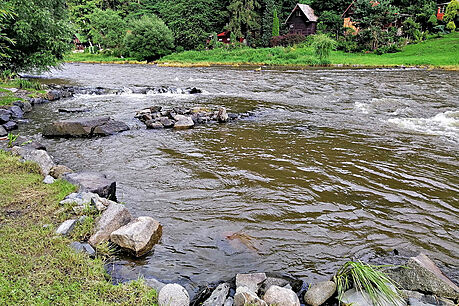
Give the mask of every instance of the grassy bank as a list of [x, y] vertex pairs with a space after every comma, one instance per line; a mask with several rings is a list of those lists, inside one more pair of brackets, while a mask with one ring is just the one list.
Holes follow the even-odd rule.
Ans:
[[[431, 38], [418, 44], [408, 45], [400, 52], [396, 53], [379, 55], [371, 53], [347, 53], [340, 51], [333, 51], [329, 59], [330, 63], [333, 65], [385, 66], [429, 66], [456, 69], [459, 69], [459, 33], [455, 32], [447, 35], [441, 38]], [[245, 48], [228, 50], [226, 49], [217, 49], [201, 51], [189, 51], [173, 54], [162, 58], [158, 63], [164, 65], [178, 66], [201, 65], [205, 66], [210, 65], [231, 65], [238, 64], [261, 65], [280, 65], [303, 66], [316, 65], [320, 64], [311, 47], [297, 48], [287, 48], [277, 47], [275, 48], [265, 48], [257, 49]]]
[[[46, 94], [46, 91], [42, 89], [40, 84], [35, 81], [31, 81], [24, 79], [17, 78], [17, 79], [6, 80], [0, 81], [0, 106], [7, 106], [11, 105], [14, 101], [23, 101], [27, 97], [31, 97], [33, 98], [42, 96]], [[19, 90], [13, 93], [12, 88]]]
[[87, 234], [94, 221], [91, 217], [76, 229], [74, 236], [69, 238], [56, 235], [54, 231], [59, 224], [70, 217], [76, 217], [70, 208], [62, 207], [58, 204], [66, 195], [74, 191], [75, 187], [66, 182], [59, 180], [49, 185], [42, 183], [43, 178], [37, 165], [29, 162], [24, 163], [0, 149], [0, 305], [47, 305], [51, 304], [68, 305], [102, 305], [113, 304], [136, 305], [152, 305], [155, 300], [155, 292], [147, 287], [140, 281], [116, 286], [107, 281], [107, 276], [103, 267], [103, 260], [100, 256], [94, 260], [84, 254], [75, 252], [69, 248], [69, 243]]

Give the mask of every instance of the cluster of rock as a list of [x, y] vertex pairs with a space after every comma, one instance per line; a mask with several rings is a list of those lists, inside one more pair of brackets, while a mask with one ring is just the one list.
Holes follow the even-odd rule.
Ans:
[[148, 129], [154, 129], [170, 128], [181, 129], [187, 129], [199, 124], [214, 122], [224, 123], [230, 121], [253, 116], [254, 112], [249, 112], [240, 114], [228, 113], [225, 107], [221, 107], [215, 110], [211, 110], [207, 108], [203, 107], [184, 108], [176, 107], [164, 111], [161, 106], [152, 106], [141, 110], [136, 113], [135, 117], [144, 123]]
[[85, 137], [106, 136], [115, 134], [124, 131], [129, 130], [129, 126], [123, 122], [115, 120], [107, 116], [102, 117], [80, 118], [57, 121], [45, 126], [42, 134], [46, 137]]
[[17, 101], [12, 103], [12, 106], [3, 106], [0, 110], [0, 137], [6, 136], [9, 132], [18, 128], [18, 123], [23, 119], [24, 113], [30, 112], [32, 109], [32, 103], [25, 101]]

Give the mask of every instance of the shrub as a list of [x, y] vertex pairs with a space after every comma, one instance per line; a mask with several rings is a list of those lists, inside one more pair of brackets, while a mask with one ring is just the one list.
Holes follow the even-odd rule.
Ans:
[[287, 35], [277, 36], [273, 37], [270, 41], [270, 45], [273, 47], [280, 46], [285, 46], [283, 47], [291, 46], [302, 43], [306, 40], [306, 37], [302, 35], [298, 34], [285, 34]]
[[336, 45], [336, 41], [328, 37], [327, 35], [323, 34], [317, 34], [319, 35], [315, 35], [312, 42], [312, 46], [316, 55], [319, 59], [321, 61], [327, 60], [332, 50], [335, 49]]
[[129, 26], [130, 30], [126, 35], [125, 40], [125, 47], [128, 54], [138, 60], [152, 61], [169, 54], [174, 50], [174, 38], [172, 32], [161, 19], [153, 15], [154, 16], [143, 16], [141, 19], [133, 20]]
[[391, 45], [384, 46], [377, 48], [374, 52], [374, 53], [379, 55], [387, 53], [394, 53], [402, 51], [400, 50], [402, 49], [395, 44], [391, 44]]
[[447, 29], [451, 31], [454, 31], [456, 29], [456, 25], [455, 25], [454, 21], [451, 21], [447, 23], [446, 28]]

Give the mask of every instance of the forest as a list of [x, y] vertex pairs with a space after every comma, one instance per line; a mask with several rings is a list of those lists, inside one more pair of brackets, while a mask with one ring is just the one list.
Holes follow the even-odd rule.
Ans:
[[[20, 70], [26, 68], [36, 69], [53, 65], [73, 46], [70, 42], [76, 38], [87, 47], [85, 52], [105, 54], [118, 57], [128, 57], [140, 60], [153, 61], [171, 53], [222, 47], [216, 40], [216, 34], [226, 30], [231, 31], [232, 47], [245, 47], [259, 48], [279, 45], [286, 46], [301, 42], [306, 39], [289, 33], [284, 22], [296, 4], [296, 0], [197, 0], [193, 1], [177, 0], [48, 0], [7, 0], [0, 3], [0, 69]], [[302, 4], [310, 5], [318, 17], [317, 32], [334, 40], [333, 46], [347, 52], [374, 52], [378, 54], [396, 52], [404, 45], [424, 40], [429, 34], [442, 34], [455, 31], [458, 17], [459, 1], [453, 0], [448, 4], [443, 20], [436, 20], [437, 6], [434, 0], [381, 0], [377, 2], [364, 0], [300, 0]], [[359, 33], [352, 33], [352, 29], [343, 27], [343, 13], [352, 3], [353, 21], [361, 27]], [[240, 36], [246, 40], [244, 46], [236, 41]], [[392, 23], [398, 23], [397, 27], [384, 27]]]

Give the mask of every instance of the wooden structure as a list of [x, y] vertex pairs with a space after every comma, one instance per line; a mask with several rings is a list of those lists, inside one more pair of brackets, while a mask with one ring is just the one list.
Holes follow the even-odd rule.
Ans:
[[437, 12], [436, 16], [438, 20], [443, 20], [444, 15], [446, 10], [446, 8], [449, 3], [447, 2], [445, 3], [438, 3], [437, 6]]
[[314, 10], [308, 5], [298, 3], [294, 8], [290, 14], [285, 22], [289, 29], [289, 34], [311, 35], [316, 33], [317, 23], [318, 17], [314, 14]]
[[78, 34], [74, 34], [73, 41], [73, 45], [74, 43], [75, 50], [82, 51], [85, 49], [86, 45], [83, 41], [82, 37]]

